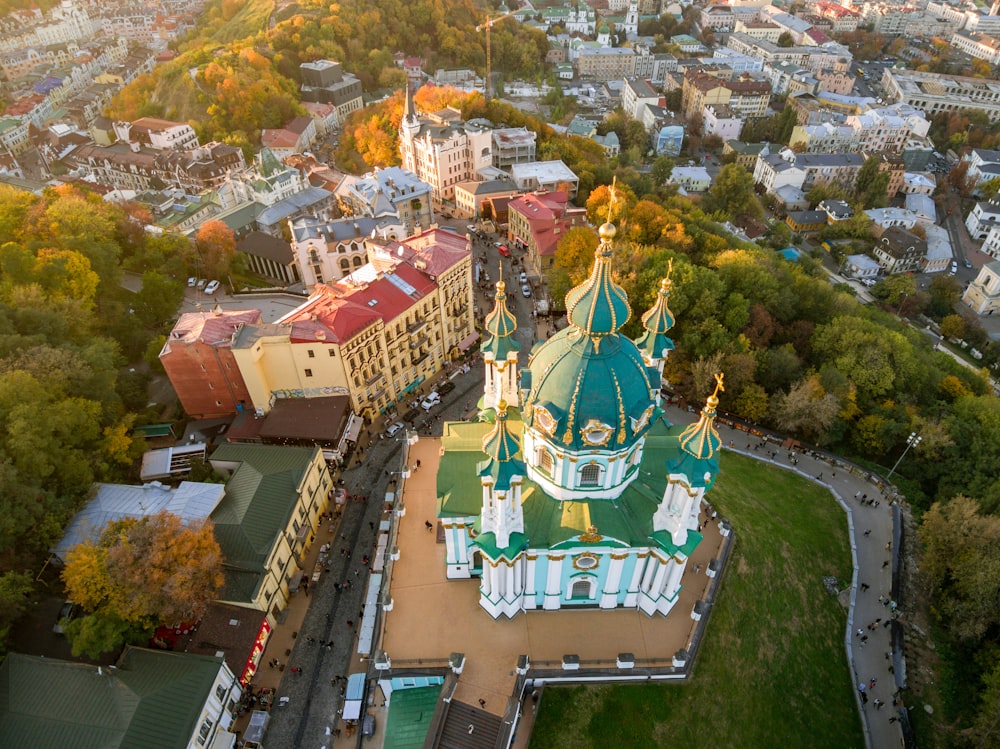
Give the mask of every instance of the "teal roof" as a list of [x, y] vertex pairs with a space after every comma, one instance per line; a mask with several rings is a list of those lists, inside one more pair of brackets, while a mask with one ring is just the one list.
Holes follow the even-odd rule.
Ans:
[[494, 309], [486, 316], [484, 328], [491, 336], [484, 340], [480, 348], [484, 354], [488, 353], [493, 355], [495, 361], [503, 361], [507, 359], [509, 353], [517, 353], [520, 347], [514, 336], [517, 326], [516, 319], [506, 306], [505, 282], [501, 280], [496, 283], [496, 299]]
[[240, 463], [226, 485], [226, 493], [211, 517], [215, 525], [215, 533], [224, 557], [225, 585], [219, 599], [237, 602], [253, 602], [264, 576], [266, 563], [275, 543], [288, 526], [299, 499], [299, 487], [312, 462], [320, 451], [318, 447], [294, 447], [240, 444], [223, 444], [211, 456], [211, 462], [236, 462]]
[[[513, 533], [508, 549], [496, 549], [492, 534], [482, 534], [475, 540], [486, 555], [509, 556], [525, 546], [537, 549], [574, 547], [591, 543], [623, 547], [657, 545], [672, 554], [696, 546], [701, 536], [689, 534], [688, 540], [682, 547], [673, 547], [668, 533], [664, 539], [653, 533], [652, 518], [664, 494], [667, 484], [667, 463], [681, 456], [678, 441], [682, 428], [670, 426], [664, 419], [656, 419], [646, 435], [642, 461], [638, 467], [638, 474], [617, 500], [560, 501], [549, 496], [537, 484], [526, 478], [522, 487], [522, 506], [524, 521], [524, 539]], [[491, 427], [484, 423], [451, 422], [444, 424], [443, 449], [438, 476], [438, 516], [444, 518], [479, 517], [482, 505], [481, 484], [476, 472], [482, 438]], [[524, 427], [523, 422], [511, 418], [507, 427], [517, 435]], [[591, 528], [595, 528], [600, 540], [580, 540]]]
[[572, 449], [589, 449], [595, 446], [583, 440], [583, 430], [595, 422], [613, 428], [608, 442], [609, 449], [623, 447], [636, 439], [647, 429], [651, 413], [643, 420], [643, 414], [655, 407], [654, 394], [659, 389], [658, 372], [646, 366], [638, 349], [631, 340], [616, 333], [602, 338], [593, 338], [570, 326], [534, 350], [529, 370], [521, 382], [529, 388], [525, 400], [529, 423], [540, 426], [535, 409], [539, 407], [547, 411], [555, 424], [549, 439]]
[[665, 334], [674, 326], [674, 318], [668, 307], [668, 300], [672, 286], [669, 277], [663, 279], [654, 306], [643, 315], [642, 320], [645, 333], [635, 342], [647, 360], [662, 359], [666, 358], [666, 353], [674, 349], [674, 342]]
[[523, 462], [516, 457], [520, 450], [520, 444], [507, 427], [507, 404], [501, 401], [495, 413], [495, 426], [483, 439], [482, 450], [487, 456], [487, 460], [480, 465], [478, 473], [479, 477], [492, 476], [495, 489], [502, 491], [510, 490], [511, 481], [514, 476], [526, 476], [527, 471]]
[[617, 332], [629, 319], [631, 312], [625, 291], [613, 281], [610, 260], [612, 253], [611, 242], [616, 232], [615, 227], [608, 222], [600, 227], [601, 242], [595, 254], [595, 263], [590, 276], [586, 281], [568, 292], [565, 301], [569, 323], [592, 336], [608, 335]]
[[184, 749], [196, 730], [202, 711], [222, 664], [222, 658], [128, 647], [116, 669], [100, 669], [92, 665], [11, 653], [0, 666], [0, 748], [60, 749]]
[[689, 425], [684, 429], [679, 438], [680, 451], [676, 459], [668, 462], [668, 470], [673, 473], [680, 473], [688, 477], [692, 486], [709, 488], [713, 485], [719, 469], [718, 458], [721, 451], [722, 442], [714, 424], [718, 400], [717, 393], [722, 386], [720, 381], [715, 392], [707, 400], [698, 422]]
[[437, 704], [442, 687], [438, 685], [394, 690], [389, 703], [385, 729], [385, 737], [382, 744], [383, 749], [421, 749], [424, 745]]

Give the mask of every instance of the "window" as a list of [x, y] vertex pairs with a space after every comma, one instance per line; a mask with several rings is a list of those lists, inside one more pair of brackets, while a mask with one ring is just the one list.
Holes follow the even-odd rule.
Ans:
[[204, 745], [211, 731], [213, 725], [213, 721], [207, 718], [202, 724], [199, 730], [199, 734], [198, 743]]
[[307, 368], [304, 371], [306, 377], [312, 377], [313, 373], [311, 369]]
[[596, 486], [600, 484], [601, 474], [601, 466], [595, 463], [591, 463], [580, 468], [580, 486]]
[[551, 475], [554, 469], [554, 461], [551, 452], [541, 447], [538, 452], [538, 462], [539, 468]]
[[220, 684], [216, 686], [216, 696], [221, 702], [225, 697], [227, 691], [224, 685]]
[[307, 354], [309, 358], [315, 358], [315, 354], [314, 350], [307, 350]]
[[570, 594], [571, 599], [591, 599], [592, 581], [588, 578], [577, 580], [572, 584]]
[[335, 350], [331, 348], [331, 349], [328, 350], [328, 353], [330, 357], [335, 357]]

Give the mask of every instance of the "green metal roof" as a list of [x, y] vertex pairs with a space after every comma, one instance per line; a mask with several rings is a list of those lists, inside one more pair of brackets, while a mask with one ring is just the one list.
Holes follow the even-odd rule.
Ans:
[[[670, 426], [665, 420], [656, 419], [646, 436], [642, 462], [638, 467], [638, 475], [617, 500], [559, 501], [549, 496], [535, 483], [525, 478], [522, 490], [522, 507], [524, 519], [524, 533], [531, 548], [555, 548], [580, 545], [579, 536], [593, 526], [602, 538], [600, 545], [636, 546], [657, 545], [671, 553], [676, 550], [668, 536], [659, 539], [653, 534], [652, 518], [667, 487], [667, 462], [677, 461], [681, 454], [677, 443], [682, 428]], [[445, 424], [442, 445], [444, 449], [438, 473], [438, 517], [479, 517], [482, 504], [481, 482], [476, 473], [476, 464], [482, 459], [481, 445], [483, 435], [492, 427], [484, 423], [451, 422]], [[485, 552], [502, 554], [521, 541], [513, 537], [507, 550], [494, 549], [489, 534], [484, 534], [476, 539]], [[519, 434], [523, 429], [523, 422], [512, 420], [507, 423], [510, 430]], [[682, 550], [701, 540], [690, 535]]]
[[491, 336], [484, 340], [480, 348], [483, 353], [492, 353], [495, 361], [505, 361], [509, 352], [517, 352], [520, 348], [514, 336], [517, 326], [515, 317], [506, 306], [505, 282], [501, 280], [496, 283], [497, 290], [494, 309], [486, 316], [484, 328]]
[[480, 477], [491, 476], [496, 490], [509, 491], [513, 476], [526, 476], [526, 468], [524, 463], [516, 457], [520, 450], [520, 443], [507, 427], [508, 411], [506, 403], [501, 403], [495, 414], [495, 427], [483, 438], [482, 451], [487, 454], [488, 460], [481, 463], [477, 472]]
[[225, 495], [211, 516], [215, 526], [215, 533], [224, 557], [225, 584], [220, 599], [230, 601], [252, 602], [263, 577], [267, 560], [278, 537], [288, 526], [299, 499], [299, 485], [320, 448], [235, 444], [223, 444], [212, 455], [210, 460], [241, 463], [227, 482]]
[[386, 720], [385, 737], [382, 745], [384, 749], [420, 749], [424, 744], [437, 704], [442, 687], [437, 685], [433, 686], [410, 688], [393, 691]]
[[666, 352], [674, 349], [674, 342], [665, 334], [674, 326], [674, 318], [668, 307], [668, 300], [672, 286], [669, 277], [663, 279], [654, 306], [641, 317], [645, 331], [636, 341], [636, 345], [645, 355], [647, 359], [664, 359]]
[[0, 665], [0, 749], [65, 749], [170, 749], [186, 747], [200, 720], [202, 709], [221, 667], [222, 658], [128, 647], [116, 669], [99, 669], [91, 665], [12, 653]]
[[617, 231], [613, 225], [606, 223], [600, 227], [601, 242], [595, 254], [595, 262], [590, 277], [584, 282], [568, 292], [565, 301], [569, 323], [592, 336], [608, 335], [617, 332], [629, 319], [631, 312], [626, 292], [613, 280], [610, 262], [612, 254], [611, 241]]
[[621, 448], [631, 443], [648, 428], [649, 415], [643, 420], [643, 414], [655, 407], [654, 396], [660, 385], [658, 371], [647, 367], [633, 341], [617, 333], [597, 338], [586, 335], [574, 327], [568, 327], [533, 350], [529, 374], [522, 376], [522, 387], [530, 388], [525, 399], [527, 420], [536, 423], [535, 407], [545, 408], [555, 424], [551, 434], [552, 441], [575, 450], [592, 447], [583, 439], [583, 432], [592, 421], [613, 429], [609, 444], [614, 448]]

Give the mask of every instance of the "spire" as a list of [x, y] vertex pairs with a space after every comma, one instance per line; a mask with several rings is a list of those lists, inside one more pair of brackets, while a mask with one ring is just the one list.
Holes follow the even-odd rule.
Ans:
[[493, 477], [495, 490], [505, 491], [510, 488], [511, 479], [516, 475], [526, 476], [526, 466], [516, 456], [520, 450], [520, 443], [510, 432], [507, 426], [507, 401], [500, 401], [496, 409], [496, 421], [494, 427], [483, 439], [482, 448], [488, 459], [478, 472], [480, 477], [489, 476]]
[[717, 395], [724, 390], [722, 373], [715, 375], [716, 383], [715, 391], [709, 396], [703, 409], [699, 421], [687, 427], [681, 434], [679, 438], [679, 443], [681, 450], [697, 459], [709, 459], [715, 456], [721, 449], [721, 439], [714, 426], [714, 421], [719, 400]]
[[408, 80], [406, 87], [406, 94], [405, 99], [403, 120], [404, 124], [410, 124], [416, 121], [416, 117], [412, 88]]
[[614, 282], [610, 265], [612, 250], [611, 242], [617, 232], [615, 226], [608, 222], [599, 227], [601, 242], [595, 254], [595, 263], [590, 277], [583, 283], [571, 290], [566, 297], [567, 316], [571, 324], [589, 336], [602, 336], [614, 334], [627, 322], [631, 313], [627, 296], [623, 289]]
[[497, 405], [496, 422], [493, 429], [483, 439], [483, 452], [496, 461], [503, 463], [514, 461], [516, 455], [520, 449], [520, 443], [509, 431], [507, 427], [507, 404], [504, 400]]
[[667, 276], [662, 279], [657, 298], [652, 307], [641, 317], [645, 333], [635, 342], [649, 362], [664, 359], [667, 351], [673, 350], [674, 346], [673, 342], [666, 334], [674, 326], [674, 318], [668, 307], [668, 301], [672, 288], [672, 281], [670, 277], [672, 272], [672, 258], [668, 264]]
[[501, 279], [496, 284], [495, 306], [487, 316], [484, 325], [486, 331], [490, 334], [490, 338], [482, 343], [481, 350], [485, 353], [493, 353], [495, 361], [505, 360], [509, 352], [519, 350], [519, 345], [514, 336], [517, 327], [516, 318], [508, 309], [506, 303], [505, 282]]

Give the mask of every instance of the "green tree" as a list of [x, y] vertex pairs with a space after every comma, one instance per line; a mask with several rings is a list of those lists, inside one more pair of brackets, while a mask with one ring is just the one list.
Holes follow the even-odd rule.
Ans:
[[767, 392], [761, 385], [754, 383], [745, 387], [734, 403], [734, 411], [743, 418], [753, 423], [763, 423], [769, 411], [769, 398]]
[[30, 574], [24, 572], [6, 571], [0, 574], [0, 647], [6, 641], [12, 624], [20, 617], [27, 605], [27, 598], [32, 589], [32, 578]]
[[820, 441], [833, 423], [840, 410], [840, 405], [836, 396], [825, 391], [815, 375], [799, 381], [785, 394], [772, 398], [772, 414], [775, 424], [782, 430], [803, 436], [814, 441]]
[[757, 219], [763, 217], [763, 209], [754, 191], [753, 176], [743, 167], [736, 164], [728, 164], [721, 169], [703, 200], [703, 205], [706, 212], [726, 217], [738, 218], [747, 216]]
[[137, 294], [132, 302], [132, 308], [136, 317], [143, 326], [149, 328], [161, 328], [169, 324], [175, 319], [183, 297], [183, 284], [165, 276], [154, 270], [149, 270], [142, 274], [142, 290]]
[[795, 43], [793, 38], [789, 31], [785, 31], [780, 34], [777, 41], [777, 46], [782, 47], [792, 47]]

